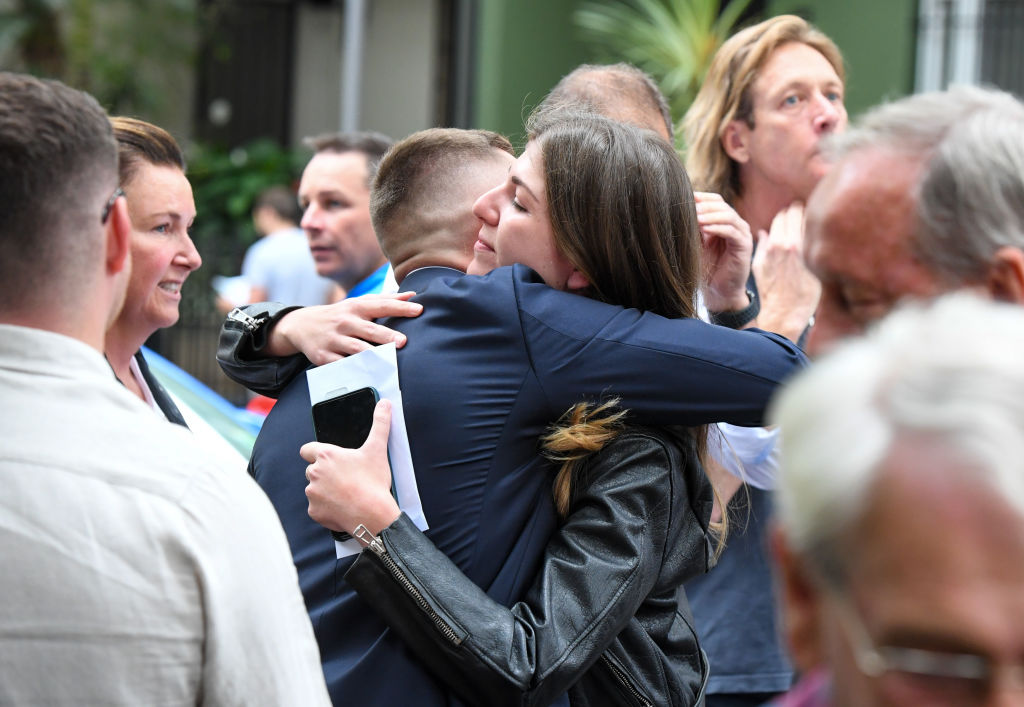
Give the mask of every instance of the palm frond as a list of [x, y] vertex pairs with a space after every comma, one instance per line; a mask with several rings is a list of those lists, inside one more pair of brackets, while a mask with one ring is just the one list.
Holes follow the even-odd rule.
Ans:
[[645, 70], [655, 78], [668, 98], [674, 117], [679, 118], [692, 101], [706, 72], [712, 56], [750, 5], [751, 0], [730, 0], [723, 9], [721, 0], [585, 0], [572, 15], [582, 40], [593, 46], [604, 60], [629, 62]]

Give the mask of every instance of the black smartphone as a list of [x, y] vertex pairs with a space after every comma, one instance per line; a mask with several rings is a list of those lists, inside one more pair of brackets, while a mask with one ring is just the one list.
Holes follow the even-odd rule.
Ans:
[[[372, 427], [374, 410], [379, 398], [377, 391], [372, 387], [364, 387], [320, 401], [312, 406], [314, 433], [317, 441], [353, 449], [361, 447], [368, 437]], [[353, 538], [348, 532], [330, 531], [335, 539], [343, 542]], [[395, 493], [392, 480], [392, 494]]]
[[371, 387], [362, 387], [313, 404], [312, 410], [315, 438], [318, 441], [348, 448], [359, 448], [365, 443], [372, 426], [374, 409], [379, 397], [377, 391]]

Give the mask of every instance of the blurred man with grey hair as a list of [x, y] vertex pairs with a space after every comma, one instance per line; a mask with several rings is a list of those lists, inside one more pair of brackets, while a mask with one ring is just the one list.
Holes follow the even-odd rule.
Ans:
[[858, 333], [905, 297], [929, 298], [954, 289], [970, 288], [1000, 300], [1024, 304], [1024, 104], [1010, 94], [990, 89], [962, 86], [945, 91], [920, 94], [881, 106], [866, 114], [852, 130], [834, 138], [829, 148], [835, 161], [832, 169], [820, 182], [808, 202], [806, 256], [808, 267], [821, 281], [823, 289], [809, 350], [818, 354], [843, 336]]
[[544, 99], [543, 104], [552, 108], [567, 107], [578, 108], [582, 106], [602, 115], [654, 131], [670, 142], [674, 143], [674, 125], [666, 97], [651, 76], [634, 65], [623, 62], [607, 65], [581, 64], [560, 80]]
[[[796, 664], [810, 676], [785, 705], [1019, 704], [1024, 685], [1019, 653], [1024, 637], [1024, 477], [1020, 444], [1024, 427], [1024, 311], [959, 294], [927, 310], [899, 311], [868, 337], [826, 358], [779, 399], [775, 419], [783, 428], [783, 454], [774, 545], [781, 583], [787, 635]], [[876, 108], [825, 147], [834, 164], [807, 202], [807, 266], [822, 282], [822, 296], [808, 348], [816, 355], [861, 332], [906, 299], [927, 300], [958, 289], [1019, 306], [1024, 298], [1024, 104], [1006, 92], [976, 87], [957, 88], [912, 96]]]
[[782, 459], [773, 542], [779, 575], [787, 635], [795, 662], [806, 674], [801, 687], [779, 704], [799, 706], [1024, 705], [1024, 358], [1024, 310], [961, 292], [936, 301], [929, 309], [920, 304], [898, 310], [865, 337], [843, 344], [787, 387], [774, 405], [773, 418], [782, 428]]

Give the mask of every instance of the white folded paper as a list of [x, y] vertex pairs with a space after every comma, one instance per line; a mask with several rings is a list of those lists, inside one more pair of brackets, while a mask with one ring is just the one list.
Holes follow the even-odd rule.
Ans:
[[[425, 530], [429, 527], [423, 513], [411, 457], [398, 378], [396, 348], [393, 343], [378, 346], [359, 353], [307, 371], [307, 381], [312, 405], [345, 392], [368, 386], [375, 388], [381, 398], [392, 401], [392, 416], [388, 447], [396, 495], [401, 510], [405, 512], [419, 529]], [[336, 541], [336, 555], [340, 558], [359, 553], [363, 547], [357, 539], [341, 542]]]

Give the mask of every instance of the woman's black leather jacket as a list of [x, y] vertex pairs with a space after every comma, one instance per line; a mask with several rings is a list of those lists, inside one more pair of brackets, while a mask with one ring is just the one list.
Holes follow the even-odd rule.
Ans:
[[359, 528], [367, 546], [344, 577], [435, 673], [466, 700], [479, 705], [544, 705], [568, 691], [572, 705], [701, 705], [708, 671], [681, 586], [688, 578], [708, 571], [710, 554], [706, 531], [713, 498], [690, 438], [659, 430], [633, 429], [618, 436], [589, 460], [575, 481], [570, 515], [548, 544], [542, 566], [524, 600], [509, 608], [494, 601], [460, 572], [404, 514], [376, 537]]

